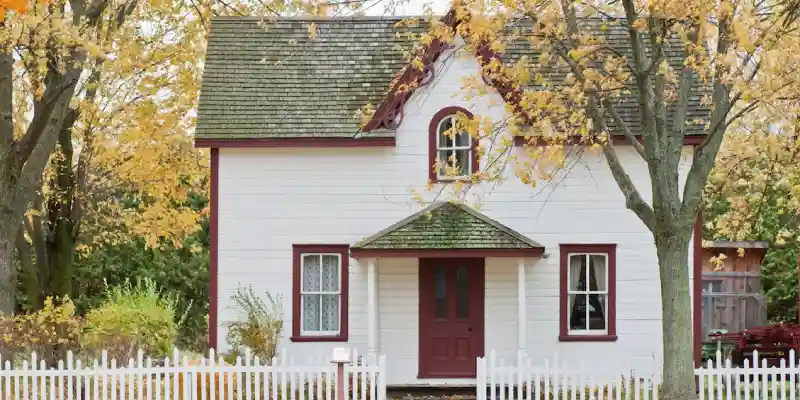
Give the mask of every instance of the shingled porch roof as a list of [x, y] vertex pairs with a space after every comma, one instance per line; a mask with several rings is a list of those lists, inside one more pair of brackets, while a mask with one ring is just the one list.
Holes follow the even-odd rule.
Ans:
[[541, 244], [465, 205], [448, 202], [437, 202], [428, 207], [351, 246], [351, 256], [356, 257], [540, 257], [545, 249]]

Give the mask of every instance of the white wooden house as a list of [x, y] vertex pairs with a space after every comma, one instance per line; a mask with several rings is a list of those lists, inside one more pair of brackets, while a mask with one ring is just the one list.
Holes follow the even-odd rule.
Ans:
[[[468, 174], [488, 162], [475, 156], [469, 134], [454, 143], [439, 136], [458, 113], [505, 119], [507, 110], [501, 89], [467, 100], [462, 92], [462, 78], [480, 76], [481, 56], [435, 42], [421, 56], [432, 68], [415, 91], [397, 92], [397, 83], [421, 78], [407, 71], [403, 52], [410, 44], [395, 35], [399, 18], [287, 19], [260, 25], [257, 18], [223, 17], [213, 20], [200, 99], [196, 146], [211, 148], [212, 175], [210, 339], [212, 346], [225, 350], [226, 322], [240, 317], [231, 309], [231, 297], [241, 284], [284, 298], [286, 332], [281, 345], [295, 356], [329, 354], [332, 348], [344, 345], [387, 356], [388, 385], [474, 385], [476, 358], [492, 350], [509, 359], [521, 350], [533, 357], [550, 358], [555, 352], [574, 364], [590, 358], [587, 368], [599, 371], [618, 363], [646, 374], [659, 367], [662, 356], [659, 276], [653, 237], [625, 203], [602, 155], [586, 152], [570, 157], [573, 162], [558, 181], [524, 185], [508, 166], [506, 182], [473, 185], [463, 203], [446, 202], [454, 184], [433, 167], [437, 154], [464, 145], [457, 158]], [[615, 137], [622, 162], [646, 200], [650, 198], [648, 168], [630, 145]], [[682, 183], [701, 135], [687, 132], [681, 167]], [[353, 115], [368, 102], [378, 110], [364, 127]], [[698, 258], [690, 255], [691, 277], [699, 276]], [[308, 25], [315, 22], [319, 37], [308, 38]], [[520, 140], [512, 150], [525, 159]], [[699, 250], [699, 240], [692, 239], [693, 255]], [[444, 22], [458, 24], [450, 13]], [[702, 111], [698, 102], [689, 112]]]

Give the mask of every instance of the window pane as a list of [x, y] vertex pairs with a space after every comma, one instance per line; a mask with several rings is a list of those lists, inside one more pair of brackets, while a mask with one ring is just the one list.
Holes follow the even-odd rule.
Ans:
[[436, 267], [437, 269], [435, 275], [435, 296], [436, 318], [446, 318], [446, 280], [445, 269], [441, 267]]
[[438, 172], [439, 176], [447, 176], [447, 169], [444, 167], [450, 163], [449, 158], [448, 158], [452, 151], [443, 150], [438, 152], [438, 157], [437, 162]]
[[441, 148], [453, 147], [454, 143], [451, 130], [453, 126], [453, 117], [447, 117], [441, 121], [439, 125], [439, 138], [438, 147]]
[[606, 330], [606, 321], [605, 319], [607, 303], [607, 296], [602, 294], [591, 294], [589, 297], [589, 329], [594, 330]]
[[606, 291], [607, 286], [606, 283], [606, 273], [607, 269], [606, 264], [606, 255], [590, 255], [590, 291]]
[[471, 138], [470, 134], [465, 130], [463, 129], [456, 135], [455, 140], [455, 145], [460, 147], [465, 146], [470, 146], [471, 140]]
[[570, 282], [569, 287], [571, 291], [586, 291], [586, 283], [585, 279], [586, 273], [586, 256], [582, 254], [570, 256], [569, 271], [569, 278]]
[[339, 257], [335, 255], [322, 255], [322, 283], [321, 285], [322, 291], [331, 292], [338, 292], [340, 279], [339, 278]]
[[569, 330], [583, 330], [587, 329], [586, 316], [586, 295], [582, 294], [569, 295]]
[[309, 331], [320, 331], [320, 295], [301, 295], [302, 307], [302, 330]]
[[457, 271], [456, 278], [457, 304], [457, 318], [468, 318], [469, 312], [469, 292], [468, 271], [466, 267], [459, 267]]
[[312, 292], [320, 290], [320, 255], [305, 255], [303, 258], [303, 277], [302, 275], [303, 284], [302, 288], [304, 292]]
[[459, 175], [462, 176], [470, 175], [471, 173], [470, 150], [458, 150], [455, 152], [456, 156], [456, 164], [453, 165], [459, 167]]
[[340, 295], [322, 295], [321, 308], [321, 331], [339, 331], [339, 303]]

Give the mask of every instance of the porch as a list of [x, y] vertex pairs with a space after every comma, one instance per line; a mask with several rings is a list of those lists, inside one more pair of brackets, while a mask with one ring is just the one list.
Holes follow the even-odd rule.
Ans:
[[542, 257], [544, 250], [542, 245], [466, 206], [449, 203], [437, 203], [351, 246], [351, 254], [365, 270], [366, 288], [366, 322], [367, 350], [369, 354], [385, 354], [393, 366], [387, 373], [387, 385], [409, 385], [412, 381], [421, 386], [447, 386], [474, 385], [477, 374], [475, 359], [485, 355], [485, 349], [500, 348], [512, 354], [526, 350], [528, 338], [528, 296], [527, 291], [528, 269]]

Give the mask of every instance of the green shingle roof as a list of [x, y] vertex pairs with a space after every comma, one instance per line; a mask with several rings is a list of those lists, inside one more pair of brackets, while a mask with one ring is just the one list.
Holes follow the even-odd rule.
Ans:
[[[360, 122], [354, 115], [365, 104], [379, 105], [395, 76], [406, 63], [406, 54], [413, 44], [404, 34], [413, 28], [394, 26], [406, 17], [357, 17], [333, 19], [284, 19], [262, 23], [260, 19], [248, 17], [217, 17], [212, 20], [200, 95], [196, 139], [307, 138], [314, 137], [337, 138], [393, 137], [394, 132], [386, 129], [360, 133]], [[608, 24], [599, 19], [582, 20], [584, 28], [593, 30], [619, 52], [631, 57], [626, 28], [618, 24]], [[640, 127], [633, 85], [632, 93], [621, 99], [617, 107], [620, 114], [629, 124], [634, 133], [639, 133]], [[526, 55], [535, 61], [540, 55], [523, 38], [508, 46], [502, 57], [504, 62], [513, 62]], [[700, 104], [702, 90], [699, 85], [694, 90], [687, 117], [687, 121], [708, 116], [709, 107]], [[682, 68], [682, 46], [677, 40], [670, 40], [665, 48], [672, 68]], [[545, 72], [552, 82], [558, 82], [566, 76], [566, 68], [554, 68]], [[312, 22], [318, 26], [318, 37], [311, 41], [308, 28]], [[700, 126], [687, 129], [688, 134], [700, 133]], [[412, 31], [419, 32], [427, 28], [423, 22]]]
[[445, 249], [543, 249], [542, 245], [503, 225], [466, 205], [447, 202], [438, 202], [404, 219], [382, 231], [355, 244], [350, 248], [363, 250], [392, 249], [438, 250]]

